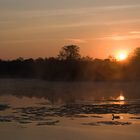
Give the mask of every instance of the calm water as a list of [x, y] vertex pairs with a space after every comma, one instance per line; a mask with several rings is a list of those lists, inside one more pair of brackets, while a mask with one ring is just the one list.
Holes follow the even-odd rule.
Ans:
[[[127, 139], [140, 139], [140, 133], [139, 135], [140, 125], [140, 88], [139, 83], [72, 83], [65, 83], [49, 82], [38, 80], [9, 79], [8, 79], [0, 79], [0, 134], [3, 140], [8, 140], [9, 138], [14, 140], [23, 139], [30, 139], [39, 140], [38, 135], [41, 135], [41, 139], [45, 140], [47, 136], [51, 140], [59, 139], [63, 140], [72, 139], [84, 139], [88, 137], [88, 139], [112, 139], [115, 135], [116, 139], [120, 138]], [[121, 94], [125, 95], [126, 101], [118, 101], [114, 100]], [[104, 131], [104, 135], [106, 135], [106, 138], [100, 136], [100, 131]], [[114, 115], [117, 116], [113, 121], [112, 114], [116, 114]], [[110, 137], [109, 133], [115, 134]], [[122, 132], [118, 131], [122, 129]], [[65, 134], [63, 133], [65, 130]]]

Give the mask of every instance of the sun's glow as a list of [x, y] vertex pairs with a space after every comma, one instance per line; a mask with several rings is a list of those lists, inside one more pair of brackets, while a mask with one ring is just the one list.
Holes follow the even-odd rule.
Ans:
[[118, 61], [122, 61], [127, 59], [128, 55], [129, 54], [125, 51], [120, 51], [117, 55], [116, 57]]

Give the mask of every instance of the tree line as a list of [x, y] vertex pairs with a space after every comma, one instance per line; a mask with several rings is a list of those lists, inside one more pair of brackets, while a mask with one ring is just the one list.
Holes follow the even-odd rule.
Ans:
[[129, 57], [127, 61], [124, 61], [120, 62], [115, 59], [111, 57], [106, 59], [99, 59], [95, 58], [95, 59], [88, 57], [82, 57], [80, 54], [80, 47], [75, 45], [73, 45], [63, 46], [59, 53], [57, 57], [42, 58], [34, 59], [30, 58], [30, 59], [19, 58], [15, 60], [0, 60], [0, 78], [35, 78], [44, 79], [50, 81], [139, 81], [140, 79], [140, 48], [136, 48], [132, 56]]

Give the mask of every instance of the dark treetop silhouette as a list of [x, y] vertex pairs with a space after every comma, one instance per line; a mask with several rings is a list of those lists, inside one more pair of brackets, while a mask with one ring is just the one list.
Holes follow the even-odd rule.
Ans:
[[68, 46], [64, 46], [59, 53], [58, 58], [61, 60], [76, 60], [80, 58], [80, 53], [79, 52], [80, 48], [78, 46], [74, 45], [70, 45]]
[[88, 57], [81, 57], [80, 53], [80, 49], [78, 46], [74, 45], [70, 45], [66, 46], [63, 46], [58, 55], [58, 57], [53, 57], [42, 59], [44, 58], [32, 59], [33, 58], [27, 59], [19, 58], [15, 60], [10, 60], [6, 61], [4, 60], [0, 60], [0, 77], [3, 78], [38, 78], [45, 79], [49, 81], [121, 81], [128, 80], [126, 81], [135, 80], [140, 80], [140, 48], [137, 48], [134, 52], [132, 56], [125, 62], [119, 62], [114, 59], [109, 58], [107, 59], [95, 59]]

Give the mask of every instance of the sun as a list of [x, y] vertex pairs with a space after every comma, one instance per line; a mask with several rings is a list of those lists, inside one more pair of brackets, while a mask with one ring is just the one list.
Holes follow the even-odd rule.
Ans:
[[118, 61], [122, 61], [127, 59], [128, 55], [129, 54], [125, 51], [120, 51], [117, 55], [117, 57], [116, 57]]

